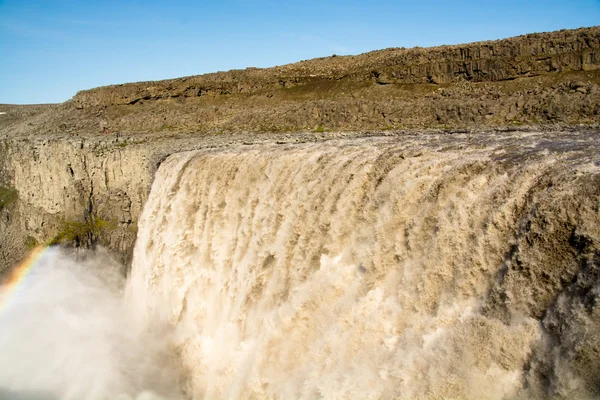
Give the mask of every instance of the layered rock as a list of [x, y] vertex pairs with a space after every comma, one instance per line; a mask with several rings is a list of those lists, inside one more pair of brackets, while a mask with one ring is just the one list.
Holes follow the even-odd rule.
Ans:
[[334, 81], [345, 79], [352, 81], [374, 81], [380, 84], [401, 83], [450, 83], [460, 79], [476, 82], [489, 82], [507, 80], [556, 72], [594, 70], [600, 68], [600, 27], [526, 35], [508, 39], [467, 44], [429, 48], [400, 49], [395, 48], [371, 52], [355, 56], [338, 56], [312, 60], [266, 69], [251, 68], [161, 81], [134, 83], [108, 86], [79, 92], [73, 99], [76, 107], [83, 107], [134, 104], [142, 100], [198, 97], [233, 94], [248, 94], [315, 83], [323, 79]]
[[136, 231], [135, 222], [142, 209], [152, 178], [148, 163], [148, 150], [141, 147], [132, 146], [128, 148], [104, 142], [80, 139], [62, 140], [21, 139], [10, 141], [3, 141], [0, 153], [1, 185], [13, 189], [17, 195], [15, 201], [0, 212], [2, 216], [0, 227], [0, 270], [11, 265], [33, 246], [65, 238], [80, 246], [89, 246], [99, 242], [109, 247], [126, 262], [135, 239]]

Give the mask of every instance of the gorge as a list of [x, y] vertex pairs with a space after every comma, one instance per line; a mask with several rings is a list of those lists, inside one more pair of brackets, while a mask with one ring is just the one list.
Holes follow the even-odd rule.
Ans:
[[[0, 390], [22, 399], [189, 398], [463, 398], [468, 399], [597, 398], [600, 394], [600, 306], [600, 131], [598, 127], [600, 30], [596, 28], [532, 35], [495, 42], [428, 49], [395, 49], [350, 58], [336, 57], [262, 70], [237, 71], [167, 81], [121, 85], [81, 92], [64, 105], [0, 106], [0, 182], [0, 271], [9, 278], [32, 248], [46, 249], [22, 281], [19, 301], [0, 303], [0, 351], [11, 356], [0, 360]], [[54, 364], [45, 362], [55, 356], [48, 342], [64, 352]], [[98, 131], [99, 120], [111, 127], [108, 135]], [[3, 300], [11, 287], [5, 284], [0, 291]]]

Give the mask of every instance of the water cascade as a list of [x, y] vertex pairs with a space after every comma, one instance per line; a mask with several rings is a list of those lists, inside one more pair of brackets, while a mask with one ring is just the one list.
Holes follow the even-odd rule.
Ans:
[[494, 399], [558, 395], [593, 396], [597, 388], [599, 342], [588, 334], [599, 328], [593, 299], [600, 291], [597, 269], [600, 264], [600, 162], [593, 148], [600, 148], [597, 134], [432, 135], [364, 138], [313, 143], [248, 145], [173, 154], [160, 165], [141, 219], [127, 297], [140, 314], [159, 312], [174, 327], [174, 345], [186, 371], [184, 390], [192, 398], [449, 398]]

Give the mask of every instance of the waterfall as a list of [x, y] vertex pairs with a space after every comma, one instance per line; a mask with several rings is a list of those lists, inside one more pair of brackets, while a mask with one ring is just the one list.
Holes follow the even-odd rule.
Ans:
[[[557, 303], [568, 303], [575, 314], [579, 298], [570, 292], [570, 284], [587, 276], [599, 246], [600, 167], [595, 149], [600, 145], [596, 134], [521, 134], [439, 135], [361, 138], [310, 143], [237, 146], [173, 154], [161, 164], [140, 221], [127, 295], [141, 313], [161, 313], [175, 329], [175, 345], [187, 373], [185, 391], [192, 398], [449, 398], [496, 399], [570, 393], [582, 396], [593, 394], [595, 378], [585, 375], [576, 355], [552, 351], [567, 340], [554, 329], [561, 315]], [[581, 309], [579, 322], [559, 330], [594, 329], [591, 312]]]

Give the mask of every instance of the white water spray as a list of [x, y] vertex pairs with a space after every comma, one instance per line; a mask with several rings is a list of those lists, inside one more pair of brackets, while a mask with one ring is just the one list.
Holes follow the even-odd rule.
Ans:
[[67, 400], [158, 399], [177, 398], [177, 368], [170, 349], [168, 331], [150, 319], [142, 319], [124, 302], [123, 291], [124, 279], [118, 274], [119, 268], [103, 251], [68, 254], [56, 248], [47, 249], [26, 277], [21, 281], [0, 316], [0, 399], [29, 400]]

